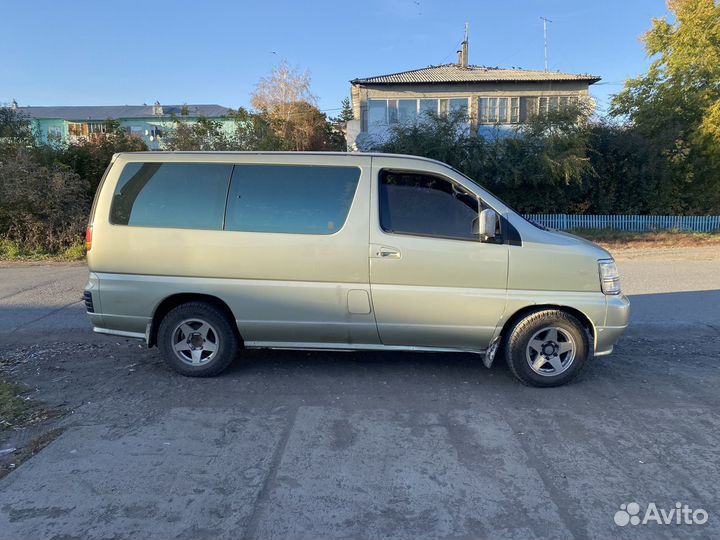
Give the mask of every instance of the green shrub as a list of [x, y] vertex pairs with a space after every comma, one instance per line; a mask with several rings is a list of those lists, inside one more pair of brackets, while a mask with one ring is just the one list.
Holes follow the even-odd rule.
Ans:
[[76, 261], [83, 260], [86, 255], [86, 249], [84, 244], [77, 243], [71, 246], [66, 249], [62, 252], [61, 257], [65, 260], [72, 261]]
[[0, 259], [14, 259], [18, 258], [21, 254], [21, 249], [16, 243], [8, 239], [0, 240]]
[[[58, 253], [80, 242], [84, 231], [90, 206], [88, 182], [62, 165], [55, 163], [48, 166], [39, 164], [23, 147], [0, 155], [0, 236], [14, 243], [20, 252], [14, 256], [27, 254], [37, 256], [50, 253]], [[5, 251], [16, 252], [13, 248], [5, 247]]]

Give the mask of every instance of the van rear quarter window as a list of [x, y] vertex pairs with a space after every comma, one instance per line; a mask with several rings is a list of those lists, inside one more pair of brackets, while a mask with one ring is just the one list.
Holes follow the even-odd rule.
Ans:
[[191, 163], [127, 163], [123, 169], [114, 192], [110, 213], [111, 224], [145, 227], [222, 230], [226, 198], [233, 166], [229, 164]]
[[276, 165], [235, 165], [228, 200], [225, 229], [235, 231], [328, 235], [339, 231], [344, 224], [354, 197], [360, 176], [360, 169], [356, 167]]

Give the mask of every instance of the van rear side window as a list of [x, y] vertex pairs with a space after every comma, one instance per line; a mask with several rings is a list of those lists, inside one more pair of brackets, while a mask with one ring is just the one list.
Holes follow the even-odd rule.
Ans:
[[148, 163], [128, 163], [123, 169], [116, 187], [110, 211], [110, 220], [111, 224], [144, 227], [222, 230], [226, 198], [233, 166], [229, 164], [189, 163]]
[[354, 197], [360, 176], [360, 169], [356, 167], [273, 165], [235, 165], [229, 195], [225, 226], [226, 230], [239, 231], [328, 235], [339, 231], [344, 224]]

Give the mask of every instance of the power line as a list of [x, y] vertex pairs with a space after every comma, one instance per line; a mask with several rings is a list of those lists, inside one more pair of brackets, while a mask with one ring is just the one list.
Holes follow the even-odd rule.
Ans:
[[457, 53], [458, 48], [463, 42], [464, 41], [459, 41], [454, 48], [455, 50], [450, 53], [443, 58], [443, 60], [441, 60], [440, 64], [444, 64], [447, 59], [453, 54]]

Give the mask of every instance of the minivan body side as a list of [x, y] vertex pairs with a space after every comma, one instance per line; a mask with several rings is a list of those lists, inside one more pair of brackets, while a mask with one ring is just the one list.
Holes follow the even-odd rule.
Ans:
[[[100, 314], [90, 316], [98, 330], [119, 331], [144, 337], [157, 306], [165, 299], [175, 294], [202, 294], [220, 298], [232, 311], [246, 346], [306, 345], [314, 343], [379, 343], [374, 317], [371, 310], [367, 248], [371, 162], [369, 157], [336, 155], [323, 159], [322, 166], [358, 168], [361, 174], [343, 227], [332, 234], [297, 234], [145, 227], [114, 225], [108, 221], [115, 185], [124, 166], [133, 161], [166, 163], [169, 157], [160, 153], [118, 156], [97, 199], [94, 221], [94, 244], [88, 259], [99, 302], [107, 308]], [[185, 158], [192, 163], [227, 163], [231, 165], [267, 165], [268, 157], [260, 155], [192, 154]], [[277, 156], [273, 165], [298, 166], [317, 166], [317, 159], [310, 155]], [[183, 162], [175, 157], [172, 163]]]
[[[603, 248], [569, 235], [541, 229], [526, 221], [486, 190], [445, 164], [418, 157], [373, 154], [293, 153], [139, 153], [117, 155], [97, 193], [92, 217], [93, 245], [87, 256], [91, 275], [87, 286], [93, 309], [88, 315], [97, 332], [150, 339], [153, 319], [160, 305], [178, 295], [205, 295], [224, 303], [232, 314], [245, 347], [446, 350], [484, 352], [519, 315], [532, 309], [559, 307], [574, 313], [591, 334], [595, 355], [608, 354], [628, 323], [629, 303], [623, 295], [605, 295], [600, 288], [598, 261], [612, 258]], [[344, 222], [327, 221], [327, 230], [291, 232], [248, 227], [233, 213], [236, 206], [258, 207], [238, 184], [259, 167], [318, 168], [336, 167], [358, 171]], [[482, 207], [494, 210], [501, 217], [501, 235], [493, 241], [405, 233], [382, 225], [382, 179], [386, 171], [426, 174], [447, 181], [457, 190], [477, 197]], [[152, 171], [166, 164], [224, 165], [227, 175], [224, 214], [205, 228], [138, 226], [128, 219], [128, 207], [111, 211], [120, 190], [141, 192], [131, 182], [142, 183]], [[157, 217], [149, 210], [144, 217], [151, 224]], [[277, 200], [288, 197], [279, 186]], [[128, 181], [126, 167], [137, 175]]]

